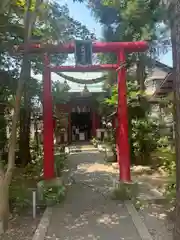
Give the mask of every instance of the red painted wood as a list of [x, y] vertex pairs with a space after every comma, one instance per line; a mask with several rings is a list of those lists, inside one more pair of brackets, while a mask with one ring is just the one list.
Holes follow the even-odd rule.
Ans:
[[[128, 138], [128, 117], [127, 102], [127, 98], [126, 91], [127, 93], [126, 80], [126, 71], [125, 67], [122, 67], [118, 74], [118, 117], [117, 140], [117, 156], [120, 168], [120, 175], [119, 177], [120, 181], [127, 182], [131, 181], [130, 170], [130, 150]], [[118, 55], [118, 61], [119, 65], [126, 60], [124, 51], [120, 51]]]
[[50, 179], [54, 177], [54, 133], [53, 124], [54, 126], [53, 119], [53, 110], [51, 90], [51, 74], [50, 70], [47, 66], [49, 65], [49, 60], [47, 55], [45, 55], [44, 60], [44, 64], [43, 83], [43, 139], [44, 157], [43, 166], [44, 174], [44, 178], [46, 179]]
[[[120, 49], [124, 49], [125, 51], [129, 53], [134, 52], [142, 52], [148, 49], [148, 43], [145, 41], [139, 41], [135, 42], [93, 42], [92, 47], [93, 52], [95, 53], [104, 52], [104, 53], [111, 52], [116, 52]], [[37, 43], [38, 44], [34, 43], [33, 44], [29, 44], [28, 48], [28, 52], [35, 53], [40, 53], [44, 52], [53, 53], [60, 53], [58, 52], [65, 53], [74, 53], [75, 49], [75, 44], [73, 43], [66, 44], [52, 45], [50, 44], [44, 45]], [[23, 51], [25, 47], [23, 46], [25, 45], [19, 45], [21, 46], [17, 46], [16, 52]]]

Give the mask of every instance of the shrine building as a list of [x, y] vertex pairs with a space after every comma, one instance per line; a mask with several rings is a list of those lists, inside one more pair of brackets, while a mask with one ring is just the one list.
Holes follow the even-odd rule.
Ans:
[[[52, 74], [52, 79], [55, 77], [59, 82], [59, 86], [60, 90], [61, 90], [68, 85], [69, 89], [63, 103], [63, 99], [58, 103], [56, 103], [55, 112], [55, 140], [58, 144], [75, 142], [80, 141], [88, 141], [92, 139], [92, 137], [96, 137], [100, 139], [104, 138], [105, 130], [103, 127], [102, 118], [98, 112], [97, 101], [98, 96], [102, 93], [103, 82], [92, 84], [87, 85], [75, 83], [58, 76], [54, 76], [57, 74]], [[82, 73], [72, 72], [70, 73], [65, 73], [65, 75], [75, 78], [85, 80], [95, 79], [101, 77], [103, 73]]]

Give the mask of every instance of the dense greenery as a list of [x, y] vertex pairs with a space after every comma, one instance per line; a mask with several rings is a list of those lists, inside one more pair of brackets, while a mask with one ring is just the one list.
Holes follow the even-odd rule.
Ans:
[[[155, 122], [153, 118], [152, 120], [149, 115], [150, 107], [148, 102], [145, 97], [141, 97], [141, 101], [139, 101], [139, 95], [137, 85], [131, 82], [133, 80], [128, 80], [128, 105], [129, 127], [129, 140], [131, 147], [131, 155], [132, 163], [144, 164], [148, 164], [150, 159], [150, 153], [154, 151], [158, 147], [157, 142], [160, 136], [159, 131], [158, 123]], [[108, 113], [111, 111], [116, 111], [117, 107], [118, 94], [117, 91], [117, 86], [112, 86], [112, 94], [109, 98], [105, 98], [105, 100], [100, 104], [105, 105]]]
[[[32, 189], [36, 189], [38, 181], [42, 189], [43, 189], [41, 198], [40, 196], [37, 204], [41, 206], [45, 206], [48, 201], [48, 204], [52, 203], [56, 203], [60, 201], [64, 198], [65, 191], [65, 187], [63, 184], [60, 186], [55, 186], [50, 183], [46, 184], [42, 177], [43, 176], [43, 172], [42, 150], [39, 156], [33, 161], [23, 168], [16, 168], [15, 171], [14, 176], [10, 190], [10, 205], [11, 211], [19, 212], [23, 209], [31, 206], [32, 196]], [[55, 171], [57, 177], [61, 177], [63, 171], [67, 166], [67, 154], [63, 152], [59, 147], [55, 151]]]
[[[10, 173], [12, 173], [14, 157], [12, 153], [16, 150], [16, 164], [22, 168], [16, 168], [10, 189], [10, 202], [13, 209], [15, 205], [22, 207], [29, 206], [30, 193], [29, 189], [35, 186], [38, 181], [42, 180], [42, 150], [39, 142], [37, 124], [40, 117], [39, 107], [42, 102], [42, 81], [38, 79], [37, 74], [42, 74], [43, 66], [41, 56], [24, 53], [24, 55], [16, 53], [14, 46], [22, 43], [39, 42], [43, 44], [50, 43], [60, 43], [70, 41], [74, 39], [92, 39], [93, 36], [83, 24], [70, 17], [68, 7], [58, 2], [46, 2], [35, 0], [31, 1], [1, 0], [0, 5], [0, 125], [0, 180], [4, 179], [4, 172], [10, 164]], [[168, 27], [163, 24], [165, 10], [158, 0], [128, 0], [120, 1], [98, 0], [78, 0], [84, 2], [91, 10], [96, 19], [103, 25], [103, 41], [125, 41], [148, 40], [150, 45], [148, 53], [128, 54], [127, 59], [127, 66], [128, 70], [127, 85], [129, 124], [129, 139], [133, 164], [150, 164], [152, 153], [161, 160], [160, 165], [173, 176], [175, 169], [174, 152], [169, 147], [169, 142], [164, 146], [162, 137], [160, 139], [159, 123], [150, 117], [151, 106], [145, 95], [145, 79], [148, 74], [147, 68], [151, 68], [154, 60], [169, 47]], [[107, 117], [116, 111], [118, 98], [117, 91], [116, 73], [108, 73], [105, 77], [104, 89], [109, 93], [109, 97], [103, 96], [99, 98], [101, 114]], [[60, 202], [65, 194], [65, 187], [50, 185], [42, 181], [43, 192], [42, 197], [44, 202]], [[68, 102], [68, 88], [60, 90], [58, 82], [54, 82], [52, 88], [54, 104]], [[56, 151], [55, 162], [55, 171], [57, 176], [61, 177], [63, 169], [66, 167], [67, 157], [65, 153]], [[67, 59], [67, 54], [55, 54], [51, 56], [51, 60], [54, 65], [62, 65]], [[104, 63], [113, 63], [117, 60], [115, 54], [100, 54], [98, 60]], [[114, 129], [108, 128], [108, 140], [115, 153], [115, 140]], [[7, 134], [7, 127], [11, 133], [14, 125], [16, 132], [13, 139], [17, 145], [12, 147], [10, 153], [11, 139], [12, 134]], [[33, 120], [35, 131], [35, 138], [31, 140], [30, 129]], [[8, 189], [10, 182], [1, 188], [0, 199], [4, 190]], [[15, 124], [12, 120], [13, 110], [16, 115]], [[131, 66], [137, 68], [130, 76]], [[174, 189], [174, 182], [170, 185]], [[31, 78], [31, 69], [34, 73]], [[20, 107], [15, 105], [20, 102]], [[7, 203], [9, 197], [7, 193]], [[18, 92], [19, 86], [21, 91]]]

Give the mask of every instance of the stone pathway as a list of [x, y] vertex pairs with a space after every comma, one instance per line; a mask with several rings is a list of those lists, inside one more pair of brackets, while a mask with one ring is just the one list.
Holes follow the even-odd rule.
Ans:
[[170, 206], [162, 204], [149, 204], [140, 209], [138, 213], [142, 220], [145, 224], [152, 237], [153, 240], [172, 240], [173, 238], [173, 224], [172, 220], [168, 219], [168, 212], [170, 208]]
[[[103, 163], [103, 157], [101, 153], [93, 151], [95, 152], [84, 152], [71, 154], [69, 158], [73, 182], [68, 191], [67, 198], [64, 203], [64, 204], [54, 207], [52, 211], [53, 211], [49, 226], [46, 235], [46, 240], [50, 239], [55, 240], [130, 240], [141, 240], [139, 235], [127, 210], [126, 206], [122, 203], [116, 202], [109, 197], [112, 186], [112, 175], [116, 173], [111, 166]], [[111, 175], [109, 172], [109, 168], [112, 168]]]
[[75, 144], [71, 144], [68, 148], [69, 148], [69, 152], [71, 153], [76, 152], [83, 152], [88, 151], [95, 152], [93, 151], [97, 152], [97, 149], [92, 146], [91, 144], [87, 143], [82, 145], [81, 143], [77, 144], [73, 143]]

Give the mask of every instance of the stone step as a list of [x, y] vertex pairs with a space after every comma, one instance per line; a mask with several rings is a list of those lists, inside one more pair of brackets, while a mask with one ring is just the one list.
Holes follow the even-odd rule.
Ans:
[[70, 153], [77, 152], [83, 152], [94, 151], [98, 151], [94, 146], [90, 145], [86, 145], [82, 146], [84, 145], [79, 146], [77, 145], [72, 145], [74, 146], [69, 146], [69, 151]]

